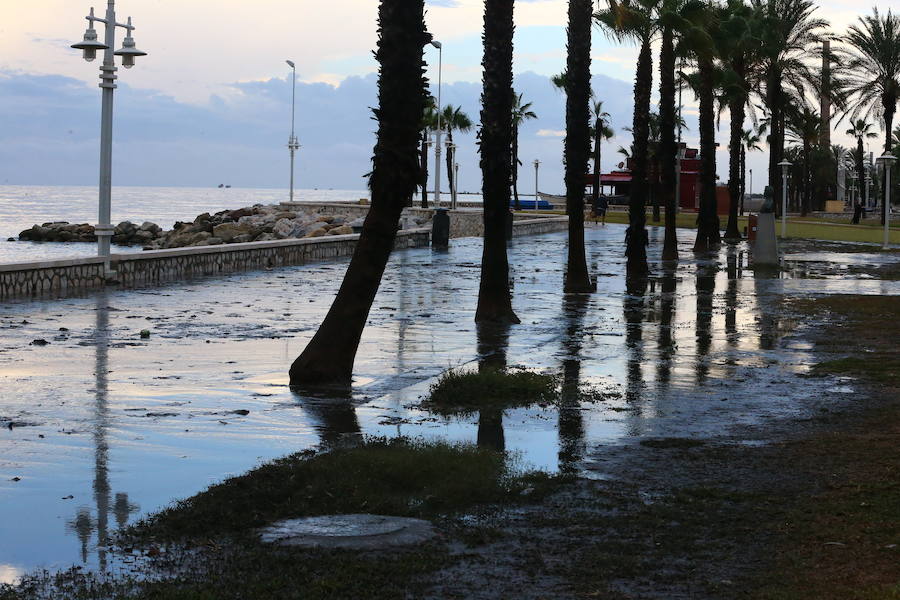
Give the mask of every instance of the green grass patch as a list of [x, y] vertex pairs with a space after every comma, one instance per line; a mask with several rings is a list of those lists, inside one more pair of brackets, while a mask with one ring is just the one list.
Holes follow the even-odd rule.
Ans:
[[444, 373], [430, 388], [429, 393], [422, 406], [440, 415], [463, 415], [472, 414], [485, 409], [501, 409], [555, 402], [559, 396], [559, 378], [552, 375], [535, 373], [522, 369], [493, 369], [489, 368], [476, 371], [451, 370]]
[[370, 438], [357, 447], [339, 449], [325, 453], [301, 452], [263, 465], [245, 474], [219, 483], [148, 518], [126, 531], [127, 536], [156, 540], [207, 539], [212, 537], [244, 533], [280, 519], [329, 514], [366, 513], [430, 518], [443, 513], [461, 511], [479, 504], [502, 503], [520, 499], [527, 489], [530, 498], [552, 489], [558, 478], [541, 472], [525, 472], [508, 455], [472, 445], [419, 440]]

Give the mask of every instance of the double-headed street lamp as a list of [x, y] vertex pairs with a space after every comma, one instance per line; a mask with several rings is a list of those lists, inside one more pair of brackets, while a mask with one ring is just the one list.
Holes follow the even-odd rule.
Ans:
[[440, 208], [440, 184], [441, 162], [442, 112], [441, 100], [442, 76], [442, 43], [432, 39], [429, 43], [439, 51], [438, 76], [437, 118], [437, 125], [435, 145], [435, 183], [434, 202], [435, 208]]
[[[137, 49], [132, 34], [133, 28], [130, 16], [126, 24], [116, 22], [114, 0], [109, 0], [105, 18], [95, 18], [93, 7], [86, 18], [89, 23], [82, 42], [72, 45], [72, 48], [83, 50], [83, 59], [90, 62], [96, 59], [97, 51], [103, 50], [104, 58], [100, 70], [102, 99], [100, 170], [99, 193], [99, 222], [95, 227], [95, 232], [98, 239], [98, 256], [106, 258], [106, 268], [109, 272], [110, 242], [114, 229], [110, 222], [111, 216], [112, 128], [113, 120], [113, 93], [116, 87], [117, 72], [114, 56], [122, 56], [122, 67], [129, 68], [134, 66], [135, 58], [147, 54]], [[127, 30], [122, 47], [114, 51], [116, 27], [121, 27]], [[105, 24], [104, 42], [100, 42], [94, 26], [95, 21]]]
[[891, 194], [892, 181], [891, 180], [891, 171], [893, 164], [897, 159], [894, 155], [887, 152], [876, 160], [884, 166], [885, 172], [885, 194], [883, 207], [884, 217], [884, 227], [883, 246], [886, 250], [889, 246], [890, 234]]
[[535, 199], [534, 210], [538, 210], [539, 198], [539, 172], [540, 160], [536, 159], [533, 162], [535, 170]]
[[295, 153], [300, 147], [298, 140], [295, 134], [295, 108], [296, 86], [296, 74], [295, 63], [290, 60], [285, 60], [292, 70], [292, 102], [291, 125], [291, 133], [288, 146], [290, 153], [290, 201], [293, 202], [294, 198], [294, 169]]

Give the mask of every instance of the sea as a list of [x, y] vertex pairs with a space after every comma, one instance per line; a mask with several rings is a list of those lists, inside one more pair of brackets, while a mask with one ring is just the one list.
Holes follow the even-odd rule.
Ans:
[[[57, 221], [97, 224], [98, 192], [96, 186], [0, 186], [0, 264], [53, 260], [96, 255], [97, 249], [94, 243], [44, 243], [7, 241], [35, 224]], [[169, 230], [176, 221], [192, 221], [199, 214], [243, 207], [259, 203], [271, 204], [289, 200], [287, 189], [208, 188], [171, 187], [114, 187], [112, 193], [112, 224], [128, 220], [139, 224], [145, 221], [151, 221]], [[304, 189], [295, 191], [294, 200], [322, 202], [357, 201], [362, 198], [369, 199], [369, 192], [365, 190]], [[142, 251], [140, 247], [128, 247], [114, 246], [114, 252]]]

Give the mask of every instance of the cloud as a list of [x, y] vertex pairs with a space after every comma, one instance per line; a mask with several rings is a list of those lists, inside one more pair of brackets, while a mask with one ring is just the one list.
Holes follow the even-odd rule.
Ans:
[[[183, 102], [159, 91], [136, 89], [122, 82], [116, 93], [114, 180], [117, 185], [214, 186], [223, 181], [237, 187], [287, 187], [289, 156], [286, 145], [290, 131], [291, 82], [285, 78], [237, 82], [220, 86], [223, 91], [202, 104]], [[96, 87], [67, 77], [0, 71], [0, 183], [95, 185], [97, 176], [100, 96]], [[363, 174], [370, 170], [375, 127], [370, 108], [377, 103], [377, 76], [349, 76], [335, 84], [297, 81], [297, 132], [302, 147], [297, 158], [297, 186], [342, 189], [365, 189]], [[524, 122], [519, 133], [520, 158], [525, 165], [540, 158], [542, 186], [549, 192], [563, 190], [562, 140], [565, 129], [565, 97], [544, 75], [528, 71], [516, 75], [514, 86], [531, 104], [539, 119]], [[632, 83], [596, 74], [591, 84], [618, 133], [632, 122]], [[460, 190], [477, 191], [482, 186], [476, 140], [477, 130], [454, 133], [460, 167]], [[478, 127], [481, 83], [458, 81], [443, 85], [442, 103], [461, 107]], [[618, 160], [613, 147], [630, 144], [630, 134], [622, 133], [604, 148], [604, 167], [609, 170]]]

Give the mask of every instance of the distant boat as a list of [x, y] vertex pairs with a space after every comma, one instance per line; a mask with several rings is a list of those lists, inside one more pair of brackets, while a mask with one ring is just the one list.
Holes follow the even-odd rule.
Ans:
[[221, 189], [225, 187], [225, 185], [221, 183], [218, 186], [219, 189]]
[[225, 188], [228, 189], [232, 187], [231, 185], [225, 185]]

